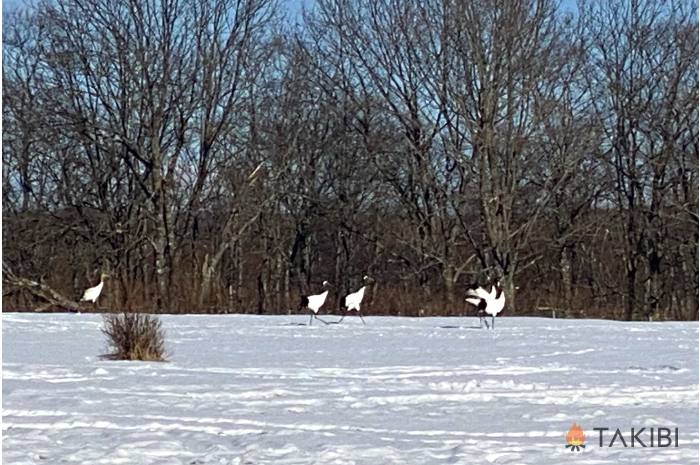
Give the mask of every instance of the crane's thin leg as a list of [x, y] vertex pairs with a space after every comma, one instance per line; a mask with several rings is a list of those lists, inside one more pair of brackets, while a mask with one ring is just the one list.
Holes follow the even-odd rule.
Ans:
[[495, 329], [495, 315], [492, 315], [492, 329]]
[[313, 326], [312, 325], [314, 314], [312, 313], [310, 317], [310, 319], [309, 326]]
[[338, 324], [342, 322], [345, 317], [347, 313], [347, 311], [345, 311], [338, 322], [337, 322]]
[[320, 321], [327, 325], [328, 324], [329, 324], [328, 322], [314, 314], [314, 318], [315, 318]]
[[358, 315], [360, 318], [364, 326], [365, 324], [366, 326], [366, 323], [362, 316], [361, 312], [362, 311], [358, 310]]
[[488, 323], [488, 321], [486, 317], [482, 317], [484, 318], [483, 320], [486, 326], [486, 329], [489, 329], [490, 327]]

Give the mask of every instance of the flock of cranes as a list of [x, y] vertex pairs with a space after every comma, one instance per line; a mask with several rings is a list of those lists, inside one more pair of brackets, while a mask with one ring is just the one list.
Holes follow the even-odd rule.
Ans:
[[[465, 301], [478, 308], [481, 328], [485, 322], [486, 328], [495, 329], [495, 318], [503, 309], [505, 305], [505, 296], [499, 280], [495, 280], [489, 291], [479, 286], [474, 286], [469, 289]], [[300, 311], [306, 309], [312, 311], [308, 325], [312, 325], [314, 317], [325, 324], [329, 323], [318, 317], [318, 312], [325, 302], [329, 292], [330, 283], [324, 280], [322, 286], [325, 290], [321, 294], [302, 296], [299, 307]], [[337, 323], [341, 323], [349, 312], [356, 311], [363, 324], [365, 324], [362, 314], [360, 305], [363, 299], [366, 287], [374, 281], [369, 276], [364, 276], [362, 288], [348, 295], [343, 299], [343, 314]], [[486, 315], [490, 315], [492, 320], [491, 325], [489, 325]]]
[[[495, 316], [501, 312], [505, 305], [505, 295], [499, 281], [495, 279], [495, 283], [492, 282], [490, 290], [475, 285], [467, 291], [466, 301], [478, 309], [481, 327], [485, 323], [487, 328], [495, 328]], [[326, 324], [330, 323], [317, 316], [319, 311], [326, 301], [331, 286], [328, 281], [323, 281], [322, 286], [324, 291], [315, 295], [302, 296], [298, 311], [308, 310], [311, 312], [309, 326], [313, 325], [313, 320], [316, 319]], [[345, 296], [343, 300], [343, 314], [336, 324], [342, 322], [346, 315], [351, 312], [356, 312], [363, 324], [366, 324], [361, 311], [361, 305], [364, 295], [367, 286], [375, 281], [371, 278], [365, 275], [361, 287], [356, 291]], [[109, 275], [102, 272], [100, 283], [93, 287], [86, 289], [80, 301], [88, 301], [95, 304], [101, 293], [104, 285], [104, 281]], [[487, 319], [485, 319], [486, 315], [490, 315], [492, 321], [490, 327]]]
[[[324, 281], [322, 285], [325, 290], [321, 293], [316, 295], [302, 296], [298, 311], [306, 309], [311, 310], [311, 316], [308, 324], [311, 326], [314, 318], [328, 325], [330, 323], [318, 317], [318, 312], [325, 302], [329, 292], [327, 288], [331, 286], [328, 281]], [[361, 309], [361, 305], [366, 287], [374, 281], [366, 275], [363, 278], [363, 284], [361, 288], [355, 292], [348, 294], [343, 301], [343, 314], [339, 321], [333, 323], [341, 323], [345, 317], [349, 312], [356, 311], [363, 324], [366, 324], [362, 316]]]

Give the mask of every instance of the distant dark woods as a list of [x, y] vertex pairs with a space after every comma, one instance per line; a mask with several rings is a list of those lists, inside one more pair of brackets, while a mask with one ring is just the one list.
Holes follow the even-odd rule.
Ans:
[[698, 319], [698, 30], [696, 1], [591, 0], [569, 13], [552, 0], [319, 0], [297, 19], [274, 0], [63, 0], [5, 14], [3, 37], [3, 308], [33, 310], [67, 307], [109, 272], [99, 307], [118, 311], [283, 313], [296, 309], [300, 294], [320, 292], [323, 279], [332, 282], [330, 310], [368, 274], [377, 281], [366, 293], [365, 314], [459, 315], [474, 311], [463, 301], [466, 287], [500, 275], [507, 297], [506, 314], [587, 316], [626, 319]]

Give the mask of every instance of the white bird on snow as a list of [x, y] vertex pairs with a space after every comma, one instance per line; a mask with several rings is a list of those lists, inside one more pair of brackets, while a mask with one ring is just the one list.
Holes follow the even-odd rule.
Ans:
[[496, 284], [491, 286], [490, 292], [481, 287], [476, 287], [468, 290], [466, 301], [471, 304], [477, 307], [479, 311], [480, 325], [486, 324], [487, 330], [489, 327], [488, 322], [484, 318], [484, 314], [492, 315], [492, 323], [491, 328], [495, 328], [495, 316], [499, 314], [503, 309], [505, 305], [505, 295], [500, 285], [500, 281], [496, 281]]
[[109, 276], [106, 272], [101, 274], [101, 279], [99, 284], [84, 291], [81, 301], [89, 301], [95, 304], [101, 293], [104, 285], [104, 280]]
[[309, 309], [312, 313], [310, 317], [309, 325], [312, 325], [313, 317], [324, 323], [328, 324], [327, 322], [317, 316], [318, 311], [322, 307], [326, 300], [329, 290], [326, 288], [330, 286], [330, 283], [327, 281], [323, 281], [322, 287], [326, 290], [320, 294], [307, 296], [302, 296], [301, 301], [299, 307], [300, 310], [305, 309]]
[[353, 293], [347, 295], [344, 300], [344, 304], [345, 310], [341, 318], [338, 323], [342, 322], [348, 312], [353, 311], [357, 311], [360, 318], [363, 324], [366, 324], [362, 316], [361, 311], [360, 305], [363, 299], [365, 290], [368, 284], [370, 284], [373, 280], [365, 275], [363, 279], [364, 284], [359, 290]]

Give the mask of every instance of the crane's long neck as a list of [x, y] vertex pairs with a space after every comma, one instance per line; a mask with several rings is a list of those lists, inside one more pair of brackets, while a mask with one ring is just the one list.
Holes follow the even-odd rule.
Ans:
[[363, 297], [365, 290], [366, 286], [362, 286], [357, 292], [357, 295], [361, 298]]
[[500, 299], [504, 294], [503, 293], [503, 289], [499, 286], [497, 286], [492, 289], [492, 293], [493, 293], [496, 299]]

